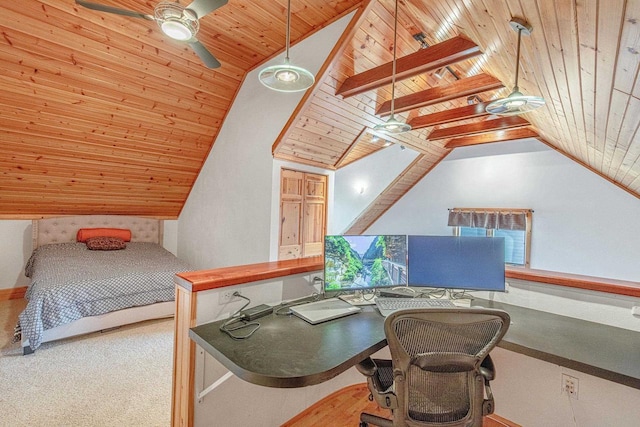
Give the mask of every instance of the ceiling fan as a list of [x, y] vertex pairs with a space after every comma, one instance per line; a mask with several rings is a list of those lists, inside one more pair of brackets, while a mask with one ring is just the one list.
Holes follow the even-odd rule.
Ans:
[[89, 9], [115, 14], [156, 21], [163, 33], [173, 39], [187, 43], [194, 51], [208, 68], [218, 68], [221, 64], [195, 37], [199, 29], [199, 19], [218, 8], [226, 4], [229, 0], [195, 0], [186, 7], [181, 5], [177, 2], [163, 1], [157, 4], [152, 15], [79, 0], [75, 0], [76, 4]]

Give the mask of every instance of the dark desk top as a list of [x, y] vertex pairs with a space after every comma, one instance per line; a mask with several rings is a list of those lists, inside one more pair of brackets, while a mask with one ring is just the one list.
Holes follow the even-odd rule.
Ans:
[[[384, 319], [373, 307], [368, 307], [360, 313], [313, 326], [296, 317], [270, 315], [257, 320], [262, 326], [251, 338], [239, 341], [234, 340], [219, 330], [222, 321], [201, 325], [190, 330], [190, 337], [237, 376], [255, 384], [274, 387], [299, 387], [316, 384], [334, 377], [385, 346], [386, 342], [383, 329]], [[624, 329], [501, 303], [479, 300], [475, 300], [473, 304], [502, 309], [510, 313], [512, 324], [499, 346], [506, 349], [632, 387], [640, 389], [640, 333]]]
[[610, 326], [602, 324], [501, 303], [475, 299], [474, 304], [505, 310], [511, 315], [512, 323], [499, 347], [582, 372], [635, 388], [640, 389], [640, 332]]
[[384, 319], [373, 307], [366, 307], [362, 312], [316, 325], [312, 325], [294, 316], [270, 315], [257, 319], [261, 326], [250, 338], [236, 341], [218, 329], [223, 321], [214, 322], [198, 326], [190, 330], [190, 337], [238, 377], [255, 384], [280, 388], [300, 387], [317, 384], [331, 379], [387, 345], [383, 329]]

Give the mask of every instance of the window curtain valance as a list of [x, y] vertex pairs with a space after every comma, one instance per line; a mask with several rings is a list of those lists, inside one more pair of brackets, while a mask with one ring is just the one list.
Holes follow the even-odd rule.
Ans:
[[463, 209], [455, 208], [449, 210], [448, 226], [454, 226], [493, 229], [514, 230], [526, 230], [527, 214], [529, 210], [499, 210]]

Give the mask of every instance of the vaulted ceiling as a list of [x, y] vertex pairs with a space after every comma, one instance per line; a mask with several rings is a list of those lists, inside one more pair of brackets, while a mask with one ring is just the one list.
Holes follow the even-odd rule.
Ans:
[[[353, 18], [273, 146], [274, 157], [336, 170], [383, 148], [387, 141], [404, 145], [421, 154], [354, 223], [352, 232], [362, 231], [457, 146], [535, 137], [638, 197], [640, 191], [640, 83], [637, 78], [640, 55], [640, 0], [581, 1], [533, 0], [401, 0], [399, 6], [395, 98], [396, 116], [415, 126], [409, 133], [386, 137], [372, 128], [388, 118], [391, 95], [391, 62], [393, 58], [393, 0], [292, 0], [292, 39], [294, 43], [355, 10]], [[24, 0], [4, 3], [0, 19], [0, 218], [28, 218], [59, 214], [115, 213], [177, 218], [214, 142], [246, 73], [283, 51], [287, 0], [234, 0], [200, 19], [198, 38], [223, 65], [215, 70], [207, 69], [189, 47], [166, 39], [154, 22], [88, 10], [69, 0]], [[512, 16], [527, 19], [534, 29], [530, 36], [523, 36], [519, 78], [520, 92], [545, 97], [546, 106], [518, 117], [502, 118], [487, 115], [482, 107], [489, 101], [509, 95], [514, 83], [517, 35], [509, 25]], [[151, 14], [156, 1], [95, 0], [109, 6]], [[422, 44], [413, 35], [424, 34]]]

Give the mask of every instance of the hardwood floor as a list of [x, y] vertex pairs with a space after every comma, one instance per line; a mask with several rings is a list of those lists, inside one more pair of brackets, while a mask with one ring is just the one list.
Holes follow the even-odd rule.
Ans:
[[[379, 408], [377, 404], [368, 400], [369, 391], [365, 383], [349, 386], [337, 391], [311, 406], [285, 423], [280, 427], [307, 427], [328, 426], [345, 427], [349, 426], [358, 427], [360, 412], [366, 412], [386, 417], [390, 417], [390, 411]], [[520, 427], [520, 426], [494, 414], [484, 418], [483, 427]]]
[[367, 412], [385, 417], [390, 417], [390, 411], [381, 409], [376, 403], [368, 400], [369, 391], [365, 383], [349, 386], [337, 391], [311, 406], [304, 411], [282, 425], [282, 427], [305, 427], [328, 426], [358, 426], [360, 413]]

